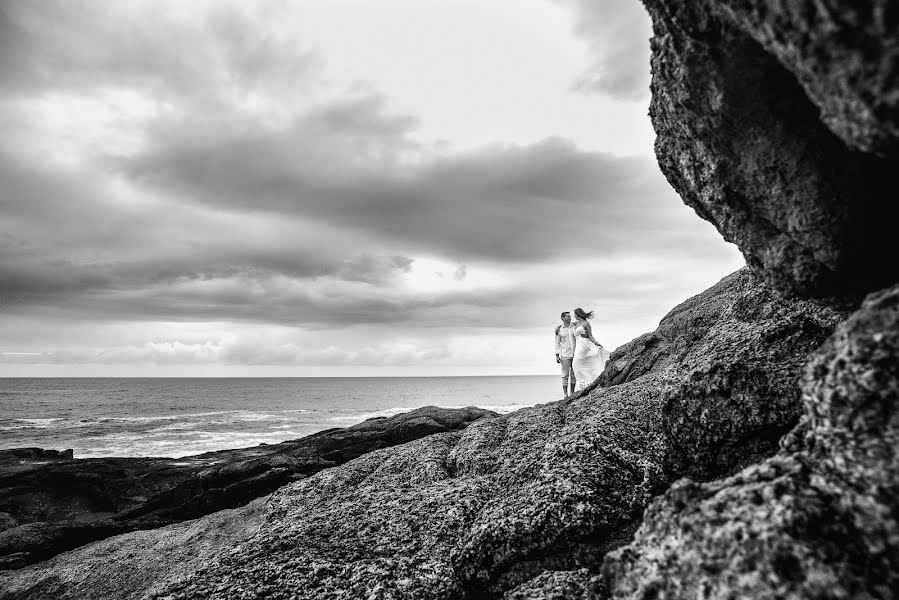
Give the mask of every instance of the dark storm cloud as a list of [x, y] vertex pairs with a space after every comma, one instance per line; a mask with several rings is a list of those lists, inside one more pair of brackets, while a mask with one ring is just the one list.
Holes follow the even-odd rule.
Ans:
[[301, 83], [319, 63], [316, 57], [297, 45], [295, 40], [281, 39], [256, 21], [254, 12], [238, 4], [222, 2], [214, 5], [202, 21], [202, 29], [177, 16], [177, 5], [163, 2], [118, 2], [47, 0], [36, 2], [0, 0], [0, 90], [10, 93], [26, 94], [47, 89], [61, 91], [113, 85], [147, 89], [159, 94], [191, 98], [197, 102], [217, 102], [222, 91], [230, 89], [242, 93], [273, 85], [284, 89]]
[[[75, 311], [124, 318], [174, 317], [199, 318], [205, 313], [226, 317], [253, 318], [247, 311], [258, 310], [262, 320], [277, 321], [278, 307], [263, 307], [266, 296], [289, 303], [296, 316], [296, 303], [311, 305], [306, 315], [320, 317], [322, 309], [313, 296], [293, 290], [284, 293], [285, 282], [308, 283], [325, 278], [337, 282], [365, 283], [369, 286], [389, 286], [399, 273], [408, 272], [413, 261], [408, 257], [361, 254], [341, 262], [325, 256], [277, 256], [276, 251], [255, 255], [254, 250], [237, 247], [229, 254], [215, 254], [201, 248], [160, 258], [154, 257], [150, 248], [145, 255], [127, 260], [98, 262], [69, 258], [48, 250], [36, 251], [5, 234], [0, 239], [0, 305], [7, 310], [45, 306], [67, 307]], [[337, 304], [368, 301], [389, 309], [389, 303], [379, 303], [376, 293], [363, 289], [335, 292], [340, 298]], [[324, 297], [321, 302], [334, 302], [333, 298]]]
[[[507, 317], [511, 307], [552, 302], [560, 290], [550, 285], [535, 288], [529, 280], [478, 291], [397, 293], [393, 285], [415, 265], [412, 256], [380, 251], [379, 246], [357, 237], [353, 243], [333, 241], [330, 234], [306, 243], [289, 235], [283, 240], [252, 233], [253, 227], [225, 228], [206, 213], [176, 212], [177, 204], [134, 213], [115, 193], [77, 172], [26, 163], [7, 151], [0, 161], [0, 177], [7, 185], [0, 190], [0, 304], [6, 314], [45, 314], [72, 319], [210, 321], [238, 321], [301, 326], [312, 329], [359, 324], [473, 328], [489, 325], [514, 329], [519, 323]], [[507, 188], [517, 195], [542, 195], [563, 187], [570, 195], [591, 189], [575, 175], [591, 163], [570, 160], [570, 147], [550, 161], [551, 151], [540, 161], [527, 160], [517, 151], [505, 160], [495, 159], [495, 167], [479, 169], [476, 154], [431, 168], [430, 181], [462, 181], [468, 190]], [[497, 203], [490, 206], [499, 216], [488, 224], [515, 227], [515, 233], [541, 247], [567, 243], [568, 236], [580, 232], [581, 252], [586, 255], [602, 233], [586, 235], [574, 217], [561, 219], [555, 211], [537, 213], [568, 225], [559, 240], [553, 240], [546, 222], [515, 226], [517, 205]], [[619, 210], [634, 220], [623, 237], [635, 236], [620, 249], [625, 254], [656, 254], [661, 236], [640, 234], [639, 217], [627, 204], [612, 204], [607, 211]], [[600, 279], [590, 275], [594, 289], [615, 289], [616, 298], [640, 302], [644, 273]], [[452, 209], [469, 211], [468, 219], [482, 218], [482, 213], [461, 202], [440, 213], [444, 227], [460, 227], [460, 237], [469, 227], [488, 237], [494, 234], [480, 224], [448, 214]], [[446, 279], [465, 282], [471, 267], [459, 264], [445, 272]], [[428, 236], [442, 236], [439, 222], [409, 238], [425, 245]], [[339, 209], [332, 220], [350, 231], [358, 220], [341, 221]], [[299, 217], [281, 213], [277, 218], [286, 227]], [[517, 215], [525, 224], [533, 215]], [[547, 184], [559, 170], [558, 182]], [[641, 198], [633, 197], [639, 214]]]
[[375, 284], [385, 284], [390, 282], [397, 271], [410, 272], [414, 259], [402, 256], [378, 257], [368, 254], [361, 254], [343, 263], [337, 272], [342, 279], [350, 281], [356, 281]]
[[[176, 110], [149, 123], [143, 133], [147, 145], [139, 155], [106, 163], [104, 169], [121, 169], [147, 189], [169, 191], [216, 208], [249, 212], [272, 211], [404, 244], [410, 252], [436, 252], [456, 260], [533, 261], [590, 251], [612, 253], [622, 248], [624, 232], [653, 235], [653, 244], [668, 248], [690, 239], [671, 228], [668, 218], [683, 210], [650, 159], [629, 159], [581, 151], [565, 140], [551, 139], [532, 146], [496, 148], [440, 157], [412, 139], [418, 120], [390, 110], [386, 99], [375, 93], [363, 93], [308, 110], [286, 123], [267, 123], [237, 111], [230, 101], [253, 90], [303, 82], [315, 60], [262, 27], [254, 27], [254, 14], [226, 4], [208, 14], [201, 33], [164, 4], [147, 23], [147, 4], [72, 3], [59, 0], [36, 3], [1, 3], [4, 52], [0, 67], [6, 85], [33, 92], [90, 86], [150, 87]], [[632, 46], [646, 46], [645, 40], [634, 41], [631, 24], [646, 17], [634, 0], [578, 3], [579, 30], [604, 57], [606, 46], [621, 54], [605, 62], [617, 68], [599, 79], [625, 96], [632, 87], [625, 74], [647, 70], [631, 68]]]
[[[552, 299], [561, 288], [517, 282], [478, 291], [409, 292], [397, 284], [414, 268], [416, 256], [447, 260], [446, 280], [463, 286], [483, 264], [497, 272], [597, 256], [687, 256], [707, 251], [709, 236], [696, 236], [703, 226], [671, 191], [653, 160], [587, 152], [562, 139], [452, 153], [416, 141], [417, 117], [393, 110], [387, 98], [361, 87], [349, 96], [311, 106], [304, 95], [318, 60], [294, 41], [281, 39], [238, 4], [220, 4], [201, 20], [179, 19], [169, 9], [190, 4], [0, 0], [0, 95], [0, 121], [19, 127], [18, 138], [0, 138], [0, 313], [42, 317], [51, 315], [78, 321], [240, 321], [322, 328], [352, 324], [419, 327], [518, 328], [509, 308], [538, 304], [545, 314], [558, 314]], [[164, 109], [143, 121], [130, 122], [138, 151], [112, 152], [101, 143], [84, 144], [93, 133], [90, 123], [78, 131], [79, 114], [66, 113], [67, 125], [74, 125], [77, 159], [67, 167], [47, 160], [41, 145], [67, 142], [64, 136], [47, 138], [23, 114], [45, 97], [73, 95], [85, 98], [109, 89], [127, 90]], [[579, 33], [591, 41], [598, 63], [581, 87], [629, 99], [645, 92], [644, 38], [625, 30], [639, 8], [636, 0], [625, 0], [621, 12], [581, 1]], [[616, 288], [617, 298], [640, 301], [643, 273], [613, 281], [591, 281], [590, 286]], [[278, 106], [261, 116], [244, 105], [254, 94]]]
[[57, 305], [56, 314], [117, 320], [219, 321], [259, 323], [299, 326], [312, 330], [337, 326], [402, 324], [407, 327], [483, 326], [493, 320], [515, 300], [516, 291], [508, 289], [484, 292], [453, 292], [436, 295], [424, 293], [409, 296], [375, 293], [364, 287], [349, 287], [337, 286], [318, 289], [313, 286], [288, 285], [270, 278], [237, 277], [196, 283], [96, 290], [90, 293], [72, 295]]
[[[412, 257], [368, 251], [362, 247], [335, 248], [328, 244], [329, 236], [304, 240], [293, 237], [290, 217], [280, 224], [280, 237], [270, 237], [268, 229], [254, 235], [239, 219], [217, 220], [210, 215], [160, 206], [137, 210], [86, 174], [48, 165], [38, 166], [0, 148], [0, 285], [0, 304], [6, 310], [39, 306], [81, 306], [103, 315], [107, 310], [141, 312], [142, 308], [136, 305], [144, 294], [158, 293], [157, 287], [186, 286], [224, 279], [240, 281], [250, 290], [258, 282], [282, 279], [308, 282], [323, 278], [385, 287], [411, 268]], [[203, 308], [196, 295], [188, 300], [191, 315]], [[103, 305], [121, 301], [122, 310]], [[177, 313], [176, 302], [162, 303]]]
[[562, 3], [573, 7], [576, 15], [576, 34], [585, 41], [589, 48], [591, 64], [575, 84], [576, 89], [592, 93], [598, 93], [625, 100], [645, 100], [649, 94], [650, 66], [649, 39], [651, 35], [651, 25], [648, 15], [638, 0], [558, 0]]
[[[122, 319], [235, 320], [322, 327], [340, 323], [390, 324], [410, 320], [420, 325], [454, 323], [465, 327], [502, 318], [504, 310], [535, 291], [512, 287], [480, 293], [389, 294], [399, 275], [409, 271], [417, 254], [444, 256], [459, 264], [445, 276], [463, 282], [468, 269], [460, 263], [480, 262], [524, 265], [548, 260], [616, 255], [703, 252], [708, 245], [695, 239], [699, 221], [678, 201], [650, 160], [584, 152], [564, 140], [552, 139], [531, 146], [490, 148], [437, 158], [408, 140], [412, 120], [389, 113], [382, 98], [368, 96], [315, 110], [286, 131], [254, 128], [244, 119], [225, 127], [199, 119], [153, 125], [148, 149], [126, 162], [127, 174], [148, 194], [175, 199], [144, 212], [134, 210], [92, 174], [32, 163], [10, 150], [1, 153], [0, 223], [5, 234], [0, 240], [0, 300], [7, 309], [53, 307], [67, 314]], [[209, 215], [230, 215], [240, 221], [266, 214], [285, 228], [313, 223], [334, 233], [311, 239], [287, 234], [278, 239], [224, 227]]]
[[217, 207], [246, 211], [273, 211], [339, 227], [361, 229], [390, 240], [400, 240], [420, 251], [437, 252], [460, 260], [529, 261], [575, 254], [581, 251], [611, 252], [620, 247], [625, 232], [654, 232], [653, 244], [674, 245], [689, 239], [690, 231], [679, 234], [670, 224], [683, 209], [650, 158], [621, 158], [608, 154], [585, 152], [563, 139], [549, 139], [531, 146], [490, 148], [437, 158], [407, 140], [408, 121], [385, 112], [382, 102], [370, 99], [339, 108], [344, 117], [336, 122], [329, 117], [336, 109], [308, 114], [284, 130], [264, 131], [248, 126], [224, 128], [206, 121], [159, 127], [146, 151], [128, 160], [124, 167], [136, 181]]

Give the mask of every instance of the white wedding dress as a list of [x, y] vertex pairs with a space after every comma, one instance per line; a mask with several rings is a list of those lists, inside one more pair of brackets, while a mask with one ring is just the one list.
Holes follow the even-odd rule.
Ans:
[[576, 391], [581, 391], [594, 381], [602, 372], [610, 353], [581, 335], [586, 331], [582, 325], [575, 328], [576, 344], [572, 367], [577, 380]]

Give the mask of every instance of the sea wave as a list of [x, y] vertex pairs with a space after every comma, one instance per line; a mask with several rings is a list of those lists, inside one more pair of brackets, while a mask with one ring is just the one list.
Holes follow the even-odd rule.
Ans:
[[119, 381], [93, 380], [19, 380], [14, 396], [0, 398], [0, 448], [31, 447], [74, 449], [78, 457], [109, 456], [185, 456], [204, 452], [294, 439], [333, 427], [350, 426], [374, 417], [389, 417], [419, 408], [423, 403], [452, 409], [472, 405], [505, 414], [529, 406], [527, 400], [544, 401], [554, 398], [555, 378], [546, 378], [546, 392], [530, 378], [443, 379], [353, 379], [334, 381], [323, 387], [320, 381], [270, 379], [259, 381], [201, 379], [178, 381], [139, 379]]
[[231, 431], [225, 432], [199, 431], [193, 432], [190, 438], [177, 437], [168, 439], [143, 435], [139, 436], [128, 434], [112, 434], [93, 441], [90, 447], [75, 448], [74, 453], [77, 458], [115, 457], [151, 457], [178, 458], [222, 450], [257, 446], [261, 444], [275, 444], [309, 435], [315, 431], [279, 430], [271, 433], [257, 432], [239, 432]]
[[[372, 418], [383, 417], [388, 417], [415, 410], [422, 407], [410, 406], [398, 406], [377, 411], [361, 412], [353, 412], [352, 414], [333, 416], [327, 420], [332, 421], [347, 422], [355, 420], [361, 421]], [[501, 405], [473, 404], [474, 407], [492, 411], [502, 414], [507, 414], [525, 408], [533, 407], [533, 404], [511, 404]], [[464, 408], [464, 406], [435, 404], [430, 406], [435, 406], [439, 408], [452, 409]]]

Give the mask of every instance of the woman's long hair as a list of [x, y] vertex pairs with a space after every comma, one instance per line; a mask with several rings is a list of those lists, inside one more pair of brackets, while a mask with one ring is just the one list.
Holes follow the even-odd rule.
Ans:
[[574, 311], [575, 316], [582, 320], [586, 319], [587, 320], [592, 319], [594, 315], [594, 311], [587, 312], [580, 308], [576, 308]]

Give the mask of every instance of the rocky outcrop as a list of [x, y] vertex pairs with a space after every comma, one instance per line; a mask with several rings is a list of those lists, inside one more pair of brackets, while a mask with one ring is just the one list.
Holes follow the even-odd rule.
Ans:
[[[773, 391], [795, 387], [803, 357], [829, 334], [841, 315], [812, 302], [782, 300], [745, 269], [671, 312], [654, 335], [656, 343], [638, 343], [615, 355], [611, 370], [629, 374], [567, 402], [550, 403], [474, 423], [463, 431], [437, 434], [400, 446], [378, 450], [279, 489], [268, 500], [258, 529], [233, 550], [225, 548], [204, 560], [179, 565], [178, 575], [154, 584], [160, 598], [320, 598], [493, 598], [505, 593], [522, 599], [546, 589], [601, 590], [599, 573], [604, 555], [630, 540], [649, 501], [682, 473], [684, 445], [693, 444], [708, 476], [730, 472], [763, 451], [760, 445], [741, 457], [728, 433], [743, 436], [748, 424], [712, 438], [697, 433], [707, 427], [707, 413], [723, 421], [728, 410], [742, 423], [750, 423], [742, 413], [759, 415], [761, 419], [794, 424], [799, 412], [784, 411]], [[58, 598], [90, 598], [90, 565], [101, 554], [113, 562], [124, 549], [109, 547], [110, 540], [58, 557], [49, 565], [32, 566], [0, 578], [14, 598], [38, 598], [50, 588]], [[762, 386], [755, 378], [736, 375], [750, 364], [775, 365]], [[710, 406], [723, 406], [719, 413], [679, 410], [688, 404], [683, 393]], [[728, 383], [701, 387], [697, 379], [704, 373], [730, 373]], [[151, 588], [135, 584], [115, 597], [138, 597]], [[666, 345], [677, 358], [652, 357], [653, 349]], [[144, 533], [157, 544], [169, 534], [165, 529]], [[753, 410], [737, 409], [731, 398], [739, 398]], [[717, 460], [718, 448], [729, 448], [726, 460]]]
[[682, 480], [651, 505], [633, 543], [609, 555], [605, 563], [606, 582], [615, 598], [749, 597], [846, 598], [892, 598], [899, 587], [899, 290], [899, 286], [871, 296], [810, 361], [803, 381], [806, 415], [800, 427], [786, 439], [780, 454], [724, 480], [702, 484]]
[[158, 591], [169, 582], [186, 576], [221, 552], [238, 548], [255, 534], [263, 524], [267, 497], [262, 497], [238, 508], [219, 511], [198, 519], [166, 526], [161, 529], [141, 530], [113, 536], [56, 556], [40, 563], [15, 571], [0, 571], [0, 598], [9, 599], [27, 598], [46, 600], [61, 598], [77, 598], [87, 600], [103, 600], [119, 598], [138, 599]]
[[899, 152], [899, 95], [895, 92], [899, 75], [899, 16], [892, 0], [871, 0], [863, 3], [835, 0], [810, 3], [800, 8], [787, 2], [770, 2], [762, 0], [734, 0], [716, 3], [723, 14], [779, 60], [795, 77], [820, 112], [821, 121], [851, 148], [884, 156], [897, 156]]
[[726, 278], [704, 294], [687, 300], [665, 315], [656, 331], [643, 335], [613, 352], [599, 385], [615, 386], [655, 372], [663, 386], [660, 419], [667, 450], [663, 467], [669, 476], [687, 475], [704, 480], [730, 472], [773, 452], [780, 437], [795, 425], [801, 414], [800, 392], [795, 378], [810, 352], [819, 346], [840, 320], [843, 314], [810, 301], [781, 302], [768, 286], [760, 285], [747, 269]]
[[807, 362], [803, 383], [804, 415], [801, 424], [784, 439], [780, 453], [722, 480], [703, 483], [682, 479], [649, 507], [633, 543], [606, 556], [603, 583], [614, 598], [750, 597], [853, 598], [893, 598], [899, 586], [899, 417], [899, 287], [899, 265], [890, 259], [893, 234], [887, 206], [888, 174], [899, 165], [899, 14], [888, 0], [860, 4], [834, 0], [804, 4], [755, 0], [727, 0], [675, 6], [660, 0], [643, 0], [654, 20], [652, 119], [659, 135], [656, 151], [663, 169], [684, 200], [740, 246], [749, 264], [782, 291], [793, 295], [830, 296], [829, 301], [852, 303], [860, 293], [887, 287], [871, 296]]
[[[619, 349], [593, 389], [567, 402], [545, 404], [371, 453], [281, 488], [263, 501], [155, 531], [137, 532], [94, 543], [38, 565], [0, 574], [0, 598], [500, 598], [894, 598], [899, 584], [899, 264], [892, 259], [891, 176], [897, 160], [899, 14], [890, 0], [793, 2], [774, 0], [699, 0], [689, 3], [643, 0], [654, 22], [652, 106], [660, 167], [687, 203], [740, 247], [757, 277], [743, 270], [673, 310], [654, 331]], [[809, 300], [783, 300], [769, 288], [791, 297], [821, 298], [830, 306], [853, 311], [866, 293], [874, 292], [823, 346], [818, 346], [844, 315]], [[137, 575], [110, 573], [110, 563], [135, 568]]]
[[435, 433], [460, 430], [476, 420], [496, 413], [476, 408], [450, 409], [426, 407], [388, 418], [375, 418], [351, 427], [326, 430], [301, 439], [277, 444], [208, 453], [176, 459], [154, 458], [114, 458], [74, 459], [71, 453], [37, 449], [0, 450], [0, 568], [16, 568], [78, 546], [122, 532], [158, 527], [241, 505], [269, 493], [287, 483], [310, 476], [324, 468], [342, 464], [374, 449], [400, 444]]
[[757, 0], [723, 0], [674, 3], [663, 0], [643, 0], [653, 20], [651, 117], [657, 134], [656, 153], [662, 171], [687, 204], [740, 248], [750, 266], [776, 288], [789, 295], [854, 301], [899, 279], [899, 262], [883, 260], [893, 254], [892, 179], [899, 162], [899, 18], [891, 0], [857, 3], [835, 0], [803, 4]]

